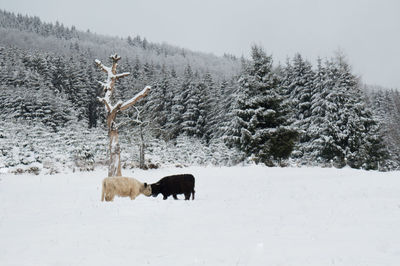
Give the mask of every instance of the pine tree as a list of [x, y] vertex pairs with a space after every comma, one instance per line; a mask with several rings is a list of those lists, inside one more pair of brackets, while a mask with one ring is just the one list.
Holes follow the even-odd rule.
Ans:
[[305, 144], [310, 140], [310, 136], [308, 136], [307, 131], [310, 125], [311, 107], [311, 101], [313, 86], [314, 73], [312, 69], [311, 63], [304, 60], [300, 54], [296, 54], [292, 61], [293, 65], [288, 61], [286, 66], [283, 71], [284, 72], [282, 85], [284, 93], [288, 98], [288, 103], [292, 112], [292, 118], [294, 122], [294, 126], [299, 129], [301, 133], [299, 137], [299, 142], [293, 153], [293, 157], [302, 157], [305, 152]]
[[54, 66], [52, 70], [53, 70], [51, 74], [51, 81], [53, 86], [57, 92], [65, 92], [68, 85], [68, 80], [66, 67], [65, 66], [66, 64], [62, 57], [59, 57], [54, 59], [53, 64]]
[[[365, 102], [357, 77], [352, 74], [350, 67], [345, 60], [343, 56], [339, 55], [335, 58], [327, 62], [323, 68], [320, 63], [317, 68], [312, 101], [312, 112], [311, 123], [308, 134], [311, 136], [310, 144], [307, 149], [313, 151], [310, 160], [322, 163], [333, 163], [334, 166], [341, 167], [348, 165], [354, 168], [358, 168], [375, 169], [385, 158], [385, 149], [379, 131], [379, 126], [374, 119], [370, 110], [366, 107]], [[373, 149], [377, 152], [372, 153]]]
[[157, 75], [157, 79], [152, 83], [153, 91], [149, 96], [145, 106], [146, 113], [148, 113], [148, 117], [151, 122], [152, 120], [152, 126], [157, 129], [157, 136], [160, 136], [161, 131], [163, 131], [168, 120], [168, 118], [171, 112], [172, 98], [173, 96], [171, 91], [170, 78], [170, 74], [164, 66], [160, 75]]
[[273, 72], [272, 65], [272, 57], [267, 55], [260, 47], [254, 46], [252, 49], [252, 60], [245, 68], [239, 80], [240, 88], [240, 92], [237, 104], [234, 132], [230, 142], [248, 156], [254, 156], [255, 162], [262, 162], [268, 165], [272, 165], [274, 160], [280, 160], [288, 157], [292, 151], [297, 132], [288, 127], [288, 111], [283, 103], [284, 99], [279, 93], [279, 81]]
[[185, 73], [185, 78], [182, 90], [188, 92], [185, 94], [185, 98], [183, 98], [184, 111], [182, 115], [182, 132], [189, 136], [198, 136], [199, 134], [197, 126], [198, 121], [200, 114], [199, 106], [200, 102], [200, 90], [203, 89], [199, 83], [195, 81], [196, 77], [196, 74], [193, 74], [189, 65]]
[[[399, 91], [375, 89], [370, 93], [368, 101], [371, 106], [376, 121], [379, 121], [379, 128], [380, 132], [383, 137], [383, 141], [387, 149], [387, 159], [384, 163], [380, 162], [379, 169], [384, 170], [398, 169], [400, 165], [400, 127], [398, 122], [400, 119], [400, 105], [396, 105], [396, 102], [400, 102]], [[380, 149], [371, 148], [371, 152], [378, 151]], [[374, 143], [374, 139], [369, 142]]]
[[218, 128], [218, 130], [213, 132], [213, 138], [217, 138], [221, 137], [225, 142], [229, 143], [230, 136], [233, 136], [232, 128], [234, 128], [234, 122], [236, 114], [234, 110], [237, 110], [237, 96], [239, 88], [238, 89], [238, 84], [234, 78], [230, 79], [232, 80], [226, 81], [221, 82], [221, 93], [218, 108], [219, 110], [217, 114], [218, 119], [220, 122]]
[[218, 104], [220, 104], [221, 97], [220, 96], [221, 91], [217, 91], [217, 86], [212, 78], [211, 73], [207, 72], [199, 83], [200, 100], [199, 107], [199, 111], [200, 113], [198, 121], [198, 131], [200, 132], [199, 137], [201, 137], [208, 143], [212, 137], [213, 133], [218, 130]]
[[162, 134], [165, 140], [170, 140], [176, 138], [180, 134], [182, 118], [182, 113], [184, 109], [183, 102], [183, 97], [181, 89], [182, 85], [181, 83], [181, 79], [176, 76], [174, 69], [171, 69], [170, 74], [164, 78], [161, 84], [162, 87], [166, 87], [165, 96], [166, 100], [164, 106], [161, 116], [165, 118], [165, 123], [162, 128]]
[[85, 63], [82, 59], [78, 61], [71, 57], [68, 66], [69, 67], [67, 76], [68, 80], [66, 91], [68, 93], [70, 101], [73, 103], [78, 112], [78, 120], [84, 120], [89, 126], [89, 118], [87, 105], [90, 101], [87, 92], [89, 83], [88, 72], [86, 71], [86, 67]]

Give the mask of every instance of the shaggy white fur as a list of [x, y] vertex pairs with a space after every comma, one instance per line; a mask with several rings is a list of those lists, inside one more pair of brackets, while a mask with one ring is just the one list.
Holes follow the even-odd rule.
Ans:
[[122, 197], [130, 197], [133, 201], [139, 194], [143, 194], [149, 196], [152, 194], [151, 190], [151, 186], [146, 183], [142, 183], [134, 178], [122, 177], [108, 177], [103, 180], [102, 185], [102, 192], [101, 201], [112, 201], [116, 195]]

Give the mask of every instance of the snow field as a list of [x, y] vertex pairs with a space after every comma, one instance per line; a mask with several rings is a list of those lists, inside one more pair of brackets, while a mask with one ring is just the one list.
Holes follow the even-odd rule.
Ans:
[[196, 179], [196, 193], [194, 201], [175, 200], [171, 197], [163, 202], [161, 194], [156, 198], [141, 195], [133, 201], [127, 198], [117, 198], [112, 202], [101, 202], [101, 181], [106, 175], [106, 170], [98, 170], [94, 172], [51, 175], [0, 175], [0, 265], [262, 265], [398, 265], [400, 261], [400, 172], [381, 173], [347, 169], [295, 168], [268, 168], [260, 166], [243, 167], [211, 167], [167, 168], [148, 171], [122, 172], [126, 176], [134, 177], [143, 182], [154, 183], [167, 174], [192, 173]]

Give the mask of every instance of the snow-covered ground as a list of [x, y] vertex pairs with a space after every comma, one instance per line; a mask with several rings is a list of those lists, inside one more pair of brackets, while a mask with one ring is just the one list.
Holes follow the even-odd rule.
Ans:
[[145, 182], [153, 183], [164, 176], [177, 173], [192, 173], [196, 178], [196, 200], [190, 201], [156, 198], [141, 195], [134, 201], [124, 198], [117, 198], [112, 202], [100, 202], [101, 182], [107, 171], [99, 170], [94, 172], [51, 175], [0, 175], [0, 265], [42, 265], [239, 265], [347, 265], [351, 266], [364, 265], [400, 265], [400, 172], [382, 173], [347, 169], [295, 168], [268, 168], [260, 166], [247, 167], [169, 168], [148, 171], [122, 172]]

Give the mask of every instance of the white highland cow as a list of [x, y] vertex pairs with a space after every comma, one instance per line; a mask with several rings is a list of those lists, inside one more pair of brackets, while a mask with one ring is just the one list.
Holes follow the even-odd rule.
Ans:
[[133, 201], [139, 194], [143, 194], [147, 196], [151, 196], [152, 192], [151, 190], [151, 186], [146, 183], [142, 183], [134, 178], [122, 177], [108, 177], [103, 180], [102, 185], [102, 194], [101, 201], [112, 201], [116, 195], [122, 197], [130, 197]]

